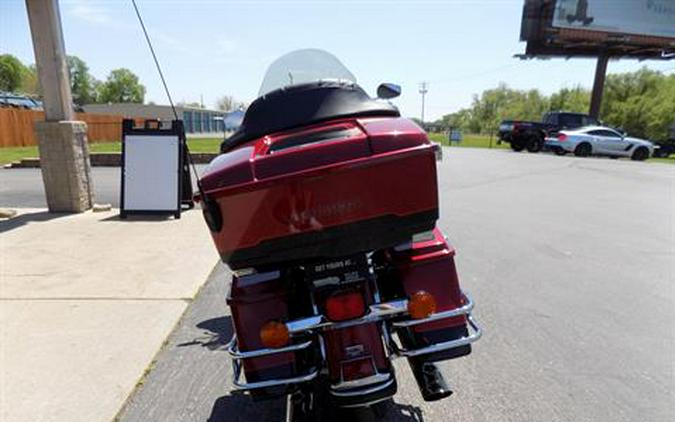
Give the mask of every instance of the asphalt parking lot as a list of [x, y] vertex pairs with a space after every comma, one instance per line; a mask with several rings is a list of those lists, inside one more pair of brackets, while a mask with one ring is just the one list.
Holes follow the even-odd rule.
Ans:
[[[475, 346], [473, 355], [443, 365], [456, 394], [445, 401], [423, 403], [405, 361], [396, 361], [399, 389], [389, 421], [668, 421], [675, 415], [675, 288], [675, 166], [604, 159], [514, 153], [507, 150], [445, 149], [444, 161], [439, 165], [441, 216], [439, 224], [455, 246], [462, 285], [476, 300], [475, 316], [484, 329], [484, 337]], [[120, 414], [121, 421], [219, 421], [282, 420], [283, 402], [252, 403], [245, 397], [229, 394], [231, 366], [223, 347], [231, 332], [225, 300], [228, 272], [218, 265], [160, 354], [152, 370]], [[0, 170], [0, 206], [19, 206], [21, 197], [6, 186], [8, 179], [27, 187], [39, 180], [39, 172]], [[96, 186], [115, 188], [115, 169], [94, 169]], [[112, 203], [116, 192], [104, 192]]]

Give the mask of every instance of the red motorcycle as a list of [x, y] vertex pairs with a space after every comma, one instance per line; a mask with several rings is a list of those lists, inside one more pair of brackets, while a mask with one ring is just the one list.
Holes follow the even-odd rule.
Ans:
[[425, 401], [439, 400], [452, 394], [435, 363], [467, 355], [482, 333], [471, 316], [473, 301], [460, 289], [454, 261], [455, 251], [436, 226], [438, 211], [436, 160], [439, 149], [418, 125], [400, 116], [398, 109], [387, 100], [400, 95], [400, 88], [392, 84], [380, 84], [377, 100], [369, 97], [355, 82], [355, 78], [334, 56], [319, 50], [302, 50], [285, 55], [272, 64], [261, 87], [260, 97], [251, 104], [238, 131], [222, 143], [222, 153], [209, 166], [200, 181], [203, 213], [221, 257], [234, 273], [228, 298], [235, 332], [227, 348], [232, 358], [235, 388], [259, 399], [288, 395], [289, 413], [317, 416], [324, 399], [336, 407], [364, 407], [387, 401], [395, 395], [397, 386], [392, 359], [406, 357]]

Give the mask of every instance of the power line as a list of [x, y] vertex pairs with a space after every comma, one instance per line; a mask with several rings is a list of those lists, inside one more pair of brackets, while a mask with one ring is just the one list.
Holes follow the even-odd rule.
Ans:
[[168, 88], [162, 71], [156, 55], [140, 13], [135, 0], [131, 0], [141, 26], [146, 40], [150, 50], [163, 85], [165, 91], [167, 96], [175, 118], [175, 120], [179, 120], [170, 92]]
[[[158, 60], [153, 47], [135, 0], [131, 0], [146, 39], [164, 88], [174, 115], [176, 121], [180, 120], [177, 113], [174, 103], [171, 96]], [[183, 146], [184, 146], [187, 159], [196, 179], [196, 184], [202, 200], [206, 200], [195, 164], [192, 156], [189, 150], [187, 139], [184, 139]]]

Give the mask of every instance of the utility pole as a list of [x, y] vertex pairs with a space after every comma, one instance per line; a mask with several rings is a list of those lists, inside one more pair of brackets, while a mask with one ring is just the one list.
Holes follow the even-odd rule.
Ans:
[[428, 83], [426, 82], [422, 82], [421, 84], [420, 82], [419, 92], [422, 96], [421, 120], [422, 125], [424, 124], [425, 104], [425, 95], [427, 94], [428, 90]]
[[26, 0], [27, 9], [33, 43], [38, 75], [43, 94], [45, 121], [36, 121], [35, 126], [38, 143], [41, 169], [49, 212], [82, 212], [93, 207], [93, 190], [86, 132], [87, 128], [86, 123], [74, 120], [71, 91], [58, 3], [58, 0]]

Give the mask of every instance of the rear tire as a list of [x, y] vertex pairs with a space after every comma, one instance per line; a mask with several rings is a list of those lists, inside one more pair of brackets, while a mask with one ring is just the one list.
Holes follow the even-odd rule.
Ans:
[[585, 142], [582, 143], [578, 145], [577, 145], [574, 151], [575, 156], [582, 157], [587, 157], [591, 155], [592, 153], [592, 147], [589, 143]]
[[317, 382], [302, 386], [296, 391], [287, 397], [287, 405], [285, 422], [312, 422], [326, 419], [326, 412], [334, 411], [327, 399], [325, 390], [323, 385]]
[[382, 420], [386, 420], [387, 417], [391, 410], [395, 406], [393, 398], [389, 398], [389, 399], [379, 402], [375, 404], [371, 405], [372, 412], [376, 418]]
[[359, 422], [379, 422], [389, 420], [388, 416], [390, 412], [395, 406], [393, 399], [389, 399], [367, 406], [352, 408], [347, 408], [333, 407], [315, 419], [310, 422], [322, 421], [327, 422], [340, 422], [344, 421]]
[[520, 152], [524, 150], [525, 146], [522, 141], [518, 140], [512, 139], [510, 143], [511, 149], [516, 152]]
[[643, 147], [638, 147], [633, 153], [631, 157], [632, 160], [637, 161], [643, 161], [649, 158], [649, 151], [647, 148]]
[[533, 134], [528, 137], [526, 143], [528, 152], [533, 153], [535, 153], [540, 152], [543, 146], [543, 140], [540, 136], [536, 135]]

